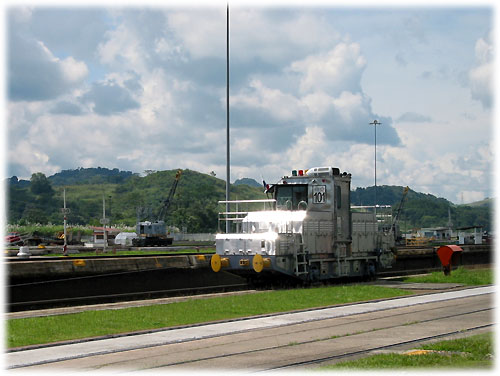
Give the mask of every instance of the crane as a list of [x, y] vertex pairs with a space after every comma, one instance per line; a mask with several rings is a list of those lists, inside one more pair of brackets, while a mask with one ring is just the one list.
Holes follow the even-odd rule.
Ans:
[[177, 187], [179, 181], [183, 171], [179, 169], [176, 174], [168, 195], [166, 199], [163, 200], [162, 205], [159, 211], [157, 219], [155, 222], [145, 221], [138, 221], [136, 225], [136, 232], [139, 236], [132, 241], [133, 246], [166, 246], [172, 244], [173, 238], [167, 236], [166, 224], [165, 224], [164, 220], [169, 208]]
[[399, 219], [401, 212], [403, 208], [406, 196], [409, 190], [409, 186], [406, 186], [403, 191], [402, 197], [393, 219], [391, 228], [395, 238], [396, 242], [399, 240], [400, 236], [398, 236], [396, 229], [396, 224]]
[[169, 192], [168, 197], [164, 200], [163, 201], [163, 205], [160, 210], [158, 216], [158, 221], [163, 221], [168, 210], [172, 199], [177, 187], [180, 178], [182, 174], [182, 170], [180, 168], [176, 173], [174, 181]]

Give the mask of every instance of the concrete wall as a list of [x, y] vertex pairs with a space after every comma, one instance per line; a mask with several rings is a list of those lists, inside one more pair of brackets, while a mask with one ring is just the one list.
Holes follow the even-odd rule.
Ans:
[[214, 241], [215, 243], [215, 234], [207, 233], [197, 233], [193, 234], [185, 233], [174, 233], [173, 235], [174, 241]]

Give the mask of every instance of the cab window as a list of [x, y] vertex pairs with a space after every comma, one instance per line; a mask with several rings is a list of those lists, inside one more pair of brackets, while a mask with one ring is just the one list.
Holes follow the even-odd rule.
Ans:
[[277, 201], [277, 208], [281, 210], [304, 210], [307, 208], [308, 196], [308, 192], [307, 185], [281, 185], [276, 187], [276, 193], [275, 198]]

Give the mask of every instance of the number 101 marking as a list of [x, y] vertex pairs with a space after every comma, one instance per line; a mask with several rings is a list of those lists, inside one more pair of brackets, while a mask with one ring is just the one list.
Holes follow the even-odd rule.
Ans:
[[324, 204], [326, 201], [326, 186], [313, 186], [313, 203], [316, 204]]

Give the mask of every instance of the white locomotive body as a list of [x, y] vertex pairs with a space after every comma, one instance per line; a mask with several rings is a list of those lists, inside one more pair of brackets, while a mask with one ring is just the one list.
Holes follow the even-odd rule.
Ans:
[[[221, 233], [216, 235], [216, 252], [211, 261], [212, 268], [215, 272], [222, 270], [250, 277], [265, 274], [281, 274], [310, 282], [343, 277], [374, 276], [379, 268], [389, 268], [394, 261], [394, 235], [390, 232], [379, 231], [376, 210], [360, 212], [350, 207], [350, 191], [351, 175], [332, 167], [318, 167], [303, 171], [293, 171], [291, 176], [286, 176], [267, 190], [274, 199], [258, 201], [271, 203], [274, 209], [250, 212], [225, 212], [223, 219], [237, 222], [238, 231], [234, 233]], [[231, 203], [247, 203], [251, 201], [234, 201]], [[237, 213], [244, 216], [230, 216]]]

